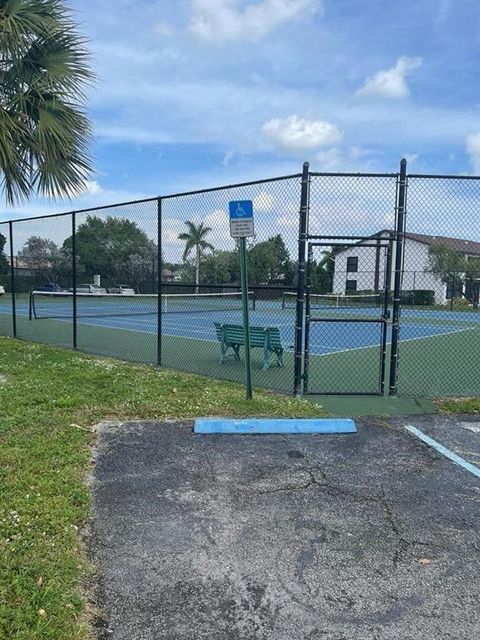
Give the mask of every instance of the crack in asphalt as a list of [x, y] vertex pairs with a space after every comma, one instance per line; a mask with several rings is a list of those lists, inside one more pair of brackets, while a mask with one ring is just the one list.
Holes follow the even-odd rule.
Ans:
[[[303, 470], [309, 475], [309, 480], [305, 484], [301, 485], [285, 486], [268, 489], [259, 490], [253, 492], [260, 494], [268, 494], [287, 491], [302, 491], [310, 489], [313, 486], [323, 487], [327, 486], [325, 482], [319, 482], [315, 476], [314, 470], [310, 469]], [[319, 470], [317, 470], [321, 475], [324, 480], [326, 480], [325, 474]]]
[[418, 540], [411, 540], [405, 537], [405, 536], [396, 522], [392, 507], [386, 496], [383, 487], [379, 498], [379, 502], [383, 506], [383, 510], [386, 515], [386, 519], [397, 541], [397, 547], [394, 551], [392, 561], [395, 567], [399, 564], [412, 547], [419, 546], [423, 546], [429, 548], [438, 548], [437, 546], [430, 543]]

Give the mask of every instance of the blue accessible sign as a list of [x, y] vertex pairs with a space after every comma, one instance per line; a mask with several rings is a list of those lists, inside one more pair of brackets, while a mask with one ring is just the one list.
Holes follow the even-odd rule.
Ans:
[[234, 238], [243, 238], [255, 236], [254, 235], [253, 202], [250, 200], [243, 200], [239, 201], [230, 201], [229, 204], [230, 228], [230, 235]]

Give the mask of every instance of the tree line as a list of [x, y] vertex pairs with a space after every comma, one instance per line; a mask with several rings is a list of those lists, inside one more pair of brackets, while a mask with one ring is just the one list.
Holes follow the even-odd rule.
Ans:
[[450, 297], [459, 299], [463, 297], [468, 301], [472, 303], [475, 308], [478, 308], [480, 292], [480, 257], [468, 257], [443, 243], [437, 243], [429, 246], [428, 266], [428, 270], [446, 285], [450, 293]]
[[[105, 287], [126, 282], [138, 290], [147, 282], [149, 287], [153, 287], [157, 277], [157, 246], [137, 224], [124, 218], [88, 216], [85, 221], [76, 229], [76, 260], [77, 282], [86, 281], [91, 282], [95, 274], [100, 274]], [[47, 284], [55, 284], [65, 287], [72, 287], [72, 237], [67, 237], [61, 245], [57, 245], [53, 240], [33, 235], [25, 243], [14, 259], [17, 274], [23, 281], [34, 280], [36, 285]], [[0, 257], [0, 269], [3, 262]]]
[[[136, 223], [125, 218], [111, 217], [102, 218], [91, 215], [76, 229], [76, 260], [77, 282], [92, 281], [95, 274], [101, 274], [102, 285], [129, 284], [138, 292], [155, 292], [158, 275], [158, 247]], [[196, 286], [223, 285], [238, 285], [240, 280], [238, 244], [231, 250], [218, 250], [207, 240], [212, 228], [186, 221], [186, 231], [177, 236], [186, 243], [181, 263], [174, 263], [162, 260], [164, 270], [163, 279], [167, 270], [175, 275], [175, 281]], [[67, 237], [61, 245], [57, 245], [53, 240], [34, 235], [27, 240], [14, 259], [19, 276], [23, 273], [24, 283], [35, 278], [35, 287], [44, 284], [57, 284], [64, 287], [71, 287], [72, 269], [72, 237]], [[260, 242], [248, 242], [249, 281], [253, 285], [278, 285], [288, 288], [296, 285], [297, 263], [292, 260], [282, 237], [278, 234]], [[331, 286], [333, 271], [327, 263], [314, 266], [315, 290], [328, 292]], [[8, 265], [4, 252], [5, 241], [0, 235], [0, 273], [7, 270]]]
[[[100, 274], [104, 287], [127, 283], [140, 293], [156, 291], [158, 276], [158, 246], [134, 221], [110, 216], [106, 218], [90, 215], [76, 230], [77, 282], [93, 280], [93, 275]], [[167, 270], [175, 275], [175, 281], [194, 286], [239, 285], [240, 277], [238, 244], [231, 250], [217, 250], [208, 239], [212, 229], [204, 225], [186, 221], [186, 231], [177, 235], [185, 244], [181, 263], [162, 262], [164, 270], [163, 281]], [[36, 286], [46, 283], [71, 286], [72, 272], [72, 236], [68, 237], [59, 247], [53, 240], [32, 235], [17, 254], [15, 265], [20, 273], [25, 272], [25, 284], [34, 277]], [[454, 298], [465, 298], [477, 306], [479, 296], [480, 258], [469, 258], [445, 244], [439, 243], [430, 247], [426, 271], [432, 273], [449, 288]], [[249, 281], [252, 286], [271, 285], [287, 288], [296, 287], [297, 262], [292, 259], [281, 235], [277, 234], [261, 242], [248, 242]], [[335, 266], [335, 251], [324, 251], [320, 259], [311, 265], [312, 292], [331, 293]], [[0, 234], [0, 275], [7, 275], [8, 263], [5, 253], [6, 238]]]

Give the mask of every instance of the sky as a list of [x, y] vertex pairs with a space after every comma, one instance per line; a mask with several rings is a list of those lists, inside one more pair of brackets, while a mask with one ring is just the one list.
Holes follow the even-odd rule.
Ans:
[[476, 0], [159, 0], [69, 0], [80, 30], [89, 40], [97, 82], [88, 90], [88, 109], [93, 126], [92, 154], [95, 171], [81, 196], [70, 201], [32, 200], [15, 208], [2, 205], [0, 220], [91, 206], [299, 172], [305, 159], [317, 171], [396, 172], [402, 155], [407, 158], [411, 173], [480, 174], [480, 2]]

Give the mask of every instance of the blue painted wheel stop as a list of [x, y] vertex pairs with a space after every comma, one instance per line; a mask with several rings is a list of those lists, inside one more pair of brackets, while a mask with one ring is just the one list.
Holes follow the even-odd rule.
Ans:
[[296, 434], [318, 434], [354, 433], [357, 431], [355, 423], [352, 419], [344, 418], [292, 419], [250, 419], [198, 418], [195, 422], [194, 433], [201, 434], [285, 434], [289, 433]]

